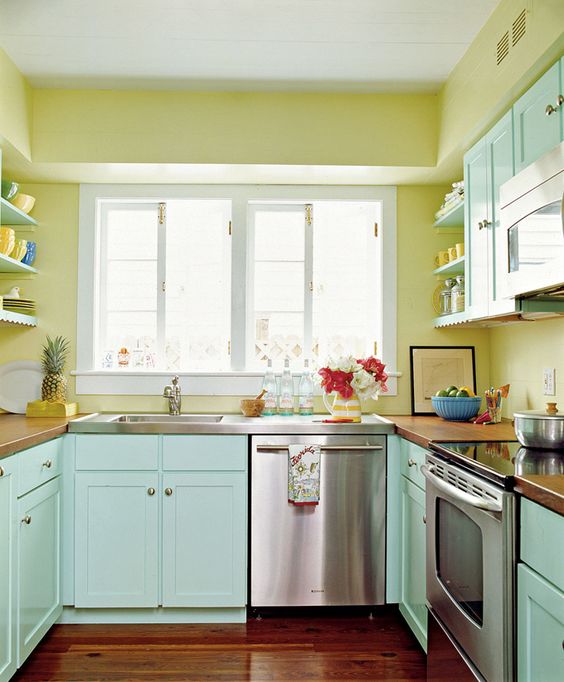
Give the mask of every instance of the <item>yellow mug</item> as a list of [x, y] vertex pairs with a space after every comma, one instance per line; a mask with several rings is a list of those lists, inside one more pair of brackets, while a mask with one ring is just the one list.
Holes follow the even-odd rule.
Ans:
[[447, 264], [449, 261], [449, 253], [447, 250], [443, 250], [438, 252], [438, 254], [435, 258], [435, 265], [436, 267], [440, 267]]
[[457, 257], [458, 258], [462, 257], [464, 254], [464, 243], [456, 243], [455, 246]]
[[449, 257], [449, 261], [453, 261], [457, 259], [458, 258], [457, 253], [456, 247], [450, 247], [448, 250]]

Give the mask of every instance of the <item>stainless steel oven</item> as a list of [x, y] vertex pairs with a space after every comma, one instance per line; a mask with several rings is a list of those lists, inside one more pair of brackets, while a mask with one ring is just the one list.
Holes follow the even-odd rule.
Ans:
[[507, 257], [507, 290], [511, 296], [521, 296], [553, 289], [558, 289], [564, 285], [564, 142], [503, 184], [500, 190], [501, 211], [500, 216], [502, 228], [506, 234]]
[[[513, 493], [437, 455], [428, 454], [422, 470], [426, 478], [427, 600], [431, 617], [428, 647], [429, 680], [474, 679], [490, 682], [507, 682], [513, 679], [513, 647], [514, 535], [515, 514]], [[440, 633], [453, 647], [452, 659], [462, 658], [467, 678], [446, 667], [444, 652], [435, 651], [435, 636], [431, 628], [438, 624]], [[434, 665], [436, 655], [441, 656], [438, 665]]]

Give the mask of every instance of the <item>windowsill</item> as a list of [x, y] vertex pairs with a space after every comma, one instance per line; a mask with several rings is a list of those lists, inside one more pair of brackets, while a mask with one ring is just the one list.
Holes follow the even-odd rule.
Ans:
[[[76, 395], [162, 395], [164, 386], [169, 384], [175, 372], [170, 371], [150, 370], [141, 371], [128, 369], [117, 369], [113, 370], [75, 370], [70, 373], [76, 377]], [[184, 395], [233, 396], [256, 395], [261, 391], [264, 372], [237, 372], [227, 371], [222, 373], [206, 372], [177, 372]], [[402, 372], [388, 372], [388, 392], [381, 394], [380, 398], [397, 395], [397, 378], [402, 376]], [[294, 390], [297, 395], [300, 373], [294, 375]], [[321, 389], [317, 386], [315, 390], [316, 395], [321, 395]]]

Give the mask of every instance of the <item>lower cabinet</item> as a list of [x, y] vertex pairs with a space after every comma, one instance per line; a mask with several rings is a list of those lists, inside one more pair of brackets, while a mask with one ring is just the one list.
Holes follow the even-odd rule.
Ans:
[[0, 460], [0, 682], [6, 682], [15, 673], [17, 665], [16, 642], [16, 537], [16, 485], [15, 481], [16, 463], [16, 455]]
[[564, 517], [522, 497], [520, 509], [520, 557], [522, 563], [518, 563], [517, 578], [517, 669], [519, 682], [561, 682], [564, 678], [564, 546], [562, 542], [564, 535]]
[[[99, 435], [76, 439], [77, 471], [75, 475], [75, 606], [86, 608], [170, 607], [185, 608], [242, 607], [246, 606], [247, 528], [247, 438], [238, 436], [152, 436], [118, 437]], [[111, 459], [104, 455], [99, 459], [102, 468], [112, 466], [114, 471], [97, 470], [96, 450], [106, 454], [112, 448], [116, 449]], [[151, 470], [131, 470], [137, 467], [155, 467]], [[136, 459], [135, 452], [143, 453], [142, 458]]]
[[425, 461], [425, 449], [407, 441], [401, 441], [401, 475], [400, 479], [401, 501], [400, 545], [400, 596], [399, 609], [404, 618], [425, 651], [427, 647], [426, 571], [426, 543], [424, 478], [420, 471], [420, 467]]
[[62, 612], [60, 560], [61, 553], [60, 512], [61, 501], [60, 496], [59, 478], [55, 478], [24, 495], [18, 500], [19, 548], [18, 631], [18, 666], [22, 664]]

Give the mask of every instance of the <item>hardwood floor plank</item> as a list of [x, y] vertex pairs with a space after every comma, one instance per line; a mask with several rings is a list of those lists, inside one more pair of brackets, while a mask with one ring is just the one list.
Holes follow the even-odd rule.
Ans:
[[14, 678], [13, 682], [206, 682], [286, 682], [290, 681], [343, 682], [366, 681], [421, 682], [427, 678], [425, 656], [395, 608], [377, 609], [375, 618], [337, 616], [301, 616], [293, 617], [270, 615], [259, 620], [251, 619], [245, 624], [220, 625], [63, 625], [54, 627]]

